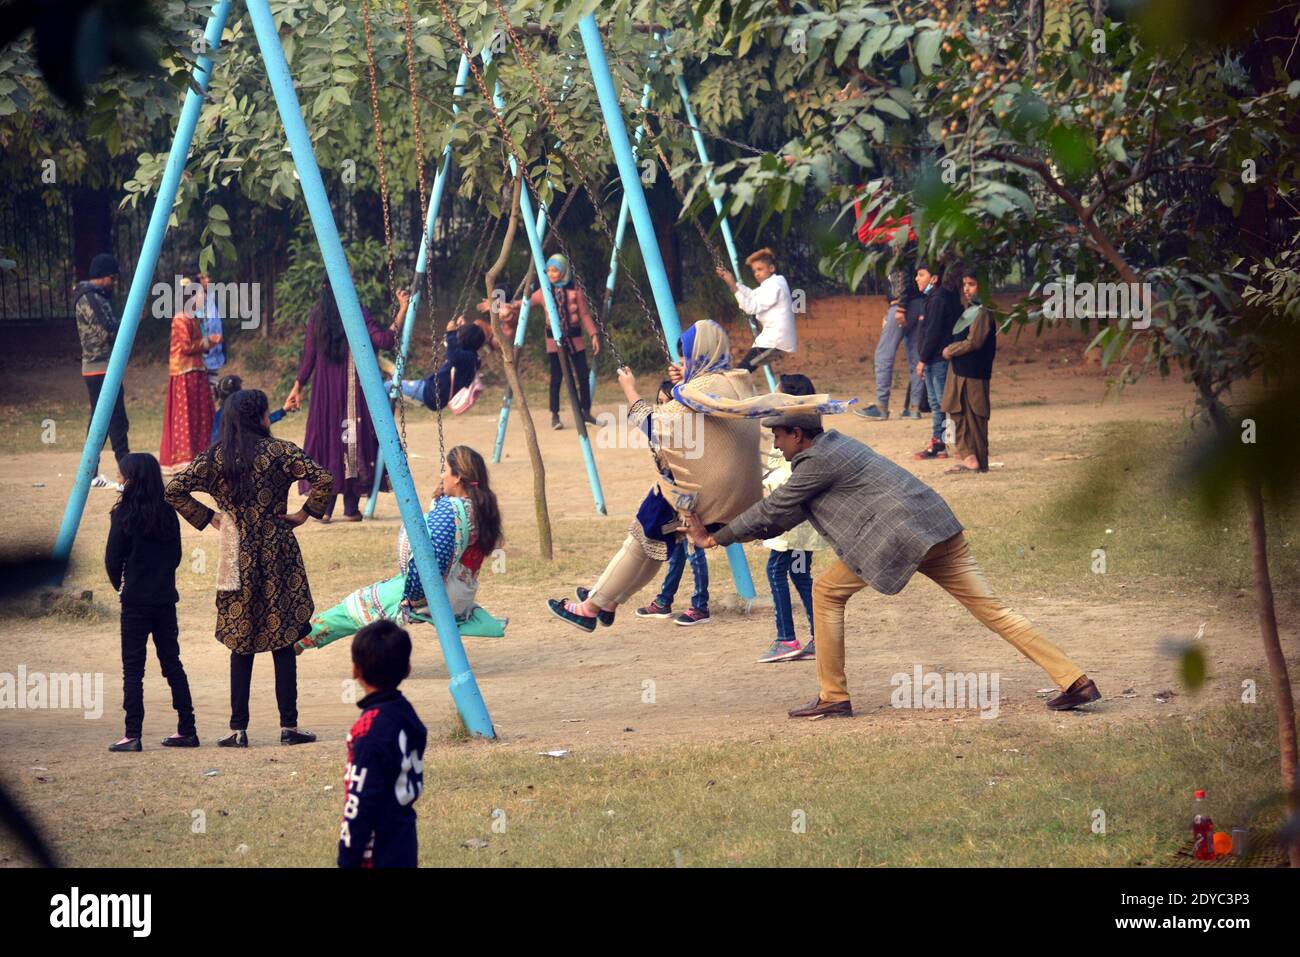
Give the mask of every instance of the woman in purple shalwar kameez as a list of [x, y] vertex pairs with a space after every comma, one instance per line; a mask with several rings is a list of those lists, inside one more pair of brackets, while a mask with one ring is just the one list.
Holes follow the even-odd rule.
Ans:
[[[301, 389], [313, 381], [303, 447], [305, 454], [333, 474], [335, 495], [321, 520], [330, 521], [338, 494], [343, 494], [344, 521], [361, 521], [359, 501], [372, 487], [378, 449], [377, 435], [364, 398], [332, 289], [327, 278], [322, 283], [321, 296], [309, 316], [298, 374], [286, 406], [295, 409], [301, 406]], [[363, 310], [371, 345], [377, 350], [394, 348], [404, 321], [409, 293], [399, 292], [395, 321], [385, 331]], [[300, 492], [307, 493], [310, 483], [300, 483]]]

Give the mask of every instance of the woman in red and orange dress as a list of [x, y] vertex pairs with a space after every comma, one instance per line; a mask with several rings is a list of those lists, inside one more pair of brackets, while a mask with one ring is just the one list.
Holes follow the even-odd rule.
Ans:
[[193, 459], [209, 445], [214, 411], [203, 354], [218, 342], [219, 337], [204, 337], [199, 321], [183, 306], [172, 319], [169, 356], [169, 378], [165, 404], [162, 438], [159, 459], [161, 466], [166, 470], [178, 471], [188, 466]]

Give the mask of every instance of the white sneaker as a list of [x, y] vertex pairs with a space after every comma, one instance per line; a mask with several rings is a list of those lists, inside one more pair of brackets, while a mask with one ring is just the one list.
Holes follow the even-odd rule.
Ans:
[[115, 482], [111, 481], [101, 474], [99, 474], [92, 479], [91, 488], [103, 488], [115, 490], [119, 492], [123, 491], [123, 486]]

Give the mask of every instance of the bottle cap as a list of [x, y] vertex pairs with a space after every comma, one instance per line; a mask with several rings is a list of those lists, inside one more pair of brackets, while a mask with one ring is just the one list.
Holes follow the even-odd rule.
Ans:
[[1197, 790], [1194, 792], [1194, 796], [1197, 800], [1204, 799], [1206, 792], [1203, 790]]

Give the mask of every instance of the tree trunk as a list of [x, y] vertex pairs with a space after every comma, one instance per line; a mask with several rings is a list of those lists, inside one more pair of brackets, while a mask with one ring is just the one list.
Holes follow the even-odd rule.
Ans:
[[493, 294], [497, 278], [505, 267], [517, 228], [521, 181], [516, 177], [512, 193], [510, 218], [499, 256], [485, 276], [485, 292], [493, 307], [489, 312], [491, 325], [496, 342], [500, 345], [504, 370], [512, 396], [512, 401], [519, 405], [518, 412], [526, 438], [534, 479], [535, 511], [539, 537], [539, 553], [547, 562], [553, 559], [552, 533], [546, 496], [545, 468], [531, 415], [515, 364], [516, 356], [513, 341], [504, 335], [495, 306]]
[[[1275, 700], [1275, 711], [1279, 738], [1281, 776], [1290, 825], [1300, 822], [1300, 782], [1297, 778], [1297, 748], [1296, 715], [1287, 665], [1279, 636], [1267, 553], [1266, 528], [1262, 493], [1257, 478], [1248, 478], [1244, 491], [1248, 517], [1259, 624]], [[1300, 867], [1300, 837], [1293, 837], [1288, 849], [1289, 860], [1292, 867]]]
[[[1297, 749], [1296, 716], [1290, 678], [1278, 631], [1267, 551], [1266, 524], [1261, 487], [1256, 476], [1248, 473], [1242, 477], [1252, 555], [1253, 574], [1261, 636], [1274, 695], [1279, 748], [1280, 769], [1287, 817], [1284, 827], [1293, 828], [1300, 820], [1300, 782], [1297, 778]], [[1230, 434], [1233, 430], [1224, 408], [1214, 396], [1210, 382], [1197, 378], [1196, 385], [1206, 405], [1211, 423], [1224, 434]], [[1300, 838], [1293, 837], [1288, 846], [1290, 867], [1300, 867]]]

